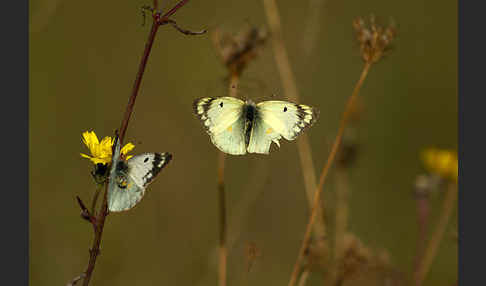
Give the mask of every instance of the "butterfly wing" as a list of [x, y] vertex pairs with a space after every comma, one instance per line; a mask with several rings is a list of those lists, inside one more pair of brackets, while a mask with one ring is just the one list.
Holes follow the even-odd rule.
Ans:
[[253, 123], [250, 138], [249, 144], [247, 149], [248, 153], [252, 153], [267, 154], [269, 153], [270, 146], [273, 141], [279, 146], [279, 140], [282, 136], [274, 129], [264, 121], [260, 119], [257, 115]]
[[[116, 212], [128, 210], [134, 207], [144, 196], [146, 186], [151, 183], [164, 166], [169, 163], [172, 158], [172, 155], [168, 153], [144, 153], [133, 157], [126, 162], [119, 162], [116, 170], [116, 174], [113, 181], [114, 185], [112, 189], [110, 185], [111, 194], [108, 192], [108, 201], [109, 211]], [[126, 180], [123, 184], [119, 184], [116, 176], [120, 177]], [[110, 178], [110, 184], [112, 181]]]
[[146, 153], [137, 155], [131, 158], [127, 161], [128, 169], [128, 176], [132, 178], [135, 183], [141, 188], [145, 188], [149, 184], [150, 184], [164, 167], [170, 162], [172, 158], [172, 154], [165, 152], [167, 153]]
[[257, 111], [248, 148], [248, 153], [255, 153], [268, 154], [271, 142], [275, 142], [280, 147], [278, 140], [282, 137], [290, 141], [293, 140], [308, 127], [312, 125], [318, 118], [318, 111], [310, 106], [283, 101], [265, 101], [256, 105]]
[[132, 208], [141, 200], [145, 193], [145, 189], [138, 186], [130, 176], [126, 176], [126, 183], [123, 188], [115, 180], [114, 186], [108, 194], [108, 207], [110, 212], [119, 212], [128, 210]]
[[194, 105], [194, 111], [199, 117], [206, 128], [207, 133], [209, 134], [212, 142], [217, 148], [223, 152], [234, 155], [242, 155], [246, 153], [245, 136], [245, 122], [243, 116], [243, 109], [245, 102], [239, 99], [232, 97], [228, 97], [210, 98], [208, 97], [195, 100]]

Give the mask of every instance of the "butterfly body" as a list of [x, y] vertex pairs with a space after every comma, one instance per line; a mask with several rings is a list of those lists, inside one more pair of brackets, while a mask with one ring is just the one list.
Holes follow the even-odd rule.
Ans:
[[146, 153], [137, 155], [126, 161], [120, 159], [120, 146], [117, 142], [113, 159], [113, 164], [110, 171], [110, 178], [108, 192], [108, 207], [111, 212], [116, 212], [128, 210], [134, 207], [143, 198], [147, 186], [152, 182], [163, 167], [171, 161], [172, 155], [168, 153]]
[[289, 141], [293, 140], [307, 127], [313, 124], [318, 116], [317, 110], [306, 105], [297, 104], [285, 101], [271, 100], [273, 101], [264, 101], [257, 104], [250, 100], [244, 101], [231, 97], [225, 97], [213, 98], [207, 97], [195, 100], [194, 105], [194, 111], [203, 123], [214, 145], [223, 152], [234, 155], [242, 155], [247, 153], [253, 153], [268, 154], [272, 142], [279, 146], [279, 141], [282, 137]]

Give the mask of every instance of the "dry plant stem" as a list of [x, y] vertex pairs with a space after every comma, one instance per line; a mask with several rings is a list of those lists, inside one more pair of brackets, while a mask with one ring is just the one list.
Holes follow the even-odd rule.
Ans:
[[[218, 185], [219, 207], [220, 226], [219, 247], [219, 256], [218, 279], [218, 286], [226, 286], [227, 260], [227, 247], [226, 243], [227, 231], [226, 208], [225, 183], [224, 185], [225, 159], [225, 153], [219, 151], [218, 158]], [[229, 96], [236, 97], [239, 75], [236, 73], [232, 73], [230, 78], [229, 89]]]
[[320, 19], [321, 11], [326, 1], [324, 0], [309, 0], [308, 13], [309, 13], [303, 34], [304, 36], [302, 43], [304, 62], [307, 63], [314, 48], [316, 40], [320, 30], [320, 22], [319, 24]]
[[[265, 9], [271, 33], [275, 59], [278, 69], [286, 97], [290, 100], [295, 102], [299, 102], [299, 96], [294, 75], [292, 71], [286, 49], [283, 41], [281, 29], [281, 23], [278, 9], [274, 0], [264, 0]], [[305, 188], [309, 206], [312, 206], [312, 200], [316, 186], [315, 168], [313, 162], [311, 149], [308, 137], [306, 133], [300, 136], [297, 142], [298, 151], [305, 184]], [[316, 237], [316, 242], [322, 242], [326, 235], [326, 230], [320, 205], [317, 210], [318, 214], [316, 225], [314, 227], [314, 233]]]
[[92, 215], [95, 215], [95, 210], [97, 201], [102, 188], [102, 186], [97, 186], [96, 191], [95, 189], [95, 194], [92, 201], [91, 212]]
[[100, 246], [104, 225], [105, 220], [108, 213], [107, 202], [107, 195], [108, 183], [105, 183], [105, 187], [102, 205], [101, 210], [96, 218], [96, 222], [94, 226], [95, 230], [95, 236], [92, 247], [89, 251], [90, 257], [87, 269], [85, 272], [85, 277], [83, 282], [83, 286], [87, 286], [88, 285], [94, 269], [97, 257], [99, 253]]
[[330, 285], [336, 285], [337, 274], [338, 270], [338, 266], [342, 260], [344, 253], [344, 248], [342, 242], [347, 230], [348, 221], [349, 205], [348, 206], [349, 189], [348, 170], [343, 167], [338, 167], [335, 172], [336, 185], [335, 189], [336, 193], [335, 229], [334, 248], [334, 263], [332, 264], [331, 275], [330, 277], [331, 281]]
[[73, 279], [72, 281], [67, 284], [67, 286], [73, 286], [77, 284], [77, 282], [78, 282], [83, 278], [85, 277], [85, 273], [83, 273]]
[[451, 216], [456, 205], [457, 199], [458, 190], [457, 185], [451, 183], [448, 188], [443, 204], [442, 208], [442, 212], [440, 216], [439, 221], [430, 239], [426, 249], [423, 256], [423, 259], [418, 270], [416, 274], [416, 285], [422, 285], [423, 282], [428, 272], [437, 253], [439, 247], [442, 240], [447, 227]]
[[[417, 248], [415, 260], [415, 269], [414, 273], [417, 274], [422, 260], [425, 248], [425, 244], [427, 235], [427, 230], [429, 214], [429, 198], [427, 194], [416, 194], [417, 198], [416, 197], [417, 213], [417, 221], [419, 229], [418, 231]], [[416, 275], [415, 280], [415, 285], [418, 286], [420, 285]]]
[[306, 271], [305, 269], [300, 277], [298, 284], [298, 286], [304, 286], [306, 283], [308, 279], [310, 272], [310, 271], [306, 269]]
[[[175, 5], [172, 9], [162, 16], [158, 13], [153, 14], [153, 20], [151, 29], [144, 51], [129, 100], [121, 125], [119, 139], [121, 145], [123, 141], [138, 93], [148, 59], [155, 37], [157, 31], [160, 25], [168, 22], [168, 18], [176, 12], [180, 8], [186, 4], [189, 0], [182, 0]], [[95, 236], [92, 247], [90, 250], [90, 257], [87, 269], [85, 272], [86, 275], [82, 285], [87, 286], [91, 278], [99, 252], [102, 234], [106, 217], [108, 215], [107, 196], [108, 183], [105, 183], [105, 189], [103, 195], [103, 200], [100, 211], [96, 219], [95, 230]], [[158, 7], [158, 2], [154, 0], [154, 7]]]
[[351, 113], [353, 104], [366, 77], [372, 64], [368, 62], [366, 62], [362, 71], [360, 78], [355, 87], [352, 94], [349, 98], [346, 105], [345, 110], [341, 118], [340, 125], [329, 156], [327, 161], [321, 173], [318, 186], [315, 192], [311, 214], [300, 250], [289, 281], [289, 286], [295, 285], [300, 269], [304, 255], [305, 250], [308, 246], [311, 238], [312, 228], [317, 216], [317, 210], [320, 204], [320, 196], [325, 180], [336, 155], [341, 142], [342, 136], [345, 129]]
[[227, 228], [226, 221], [226, 208], [225, 187], [224, 182], [225, 160], [225, 153], [220, 151], [218, 155], [218, 186], [219, 208], [220, 227], [219, 238], [219, 255], [218, 278], [218, 286], [225, 286], [226, 284], [227, 255], [226, 240], [226, 232]]

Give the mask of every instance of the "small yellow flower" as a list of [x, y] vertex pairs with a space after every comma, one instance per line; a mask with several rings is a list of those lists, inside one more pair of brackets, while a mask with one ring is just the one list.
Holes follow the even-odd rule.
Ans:
[[[87, 131], [82, 134], [83, 138], [83, 142], [88, 148], [90, 150], [91, 156], [81, 153], [80, 155], [85, 158], [89, 159], [95, 164], [101, 163], [102, 164], [107, 164], [111, 162], [112, 154], [112, 146], [115, 140], [108, 136], [107, 136], [100, 141], [98, 140], [97, 136], [94, 131]], [[126, 160], [132, 157], [132, 155], [126, 156], [126, 154], [132, 150], [135, 146], [131, 143], [127, 143], [121, 150], [121, 152], [124, 156]]]
[[458, 162], [457, 153], [451, 150], [447, 150], [432, 148], [430, 148], [423, 151], [421, 155], [425, 168], [430, 172], [451, 180], [457, 184], [458, 178]]

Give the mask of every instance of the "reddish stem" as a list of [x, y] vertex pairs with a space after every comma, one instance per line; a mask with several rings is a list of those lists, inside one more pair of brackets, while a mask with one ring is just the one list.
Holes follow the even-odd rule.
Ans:
[[[172, 15], [180, 8], [186, 4], [189, 0], [182, 0], [175, 5], [174, 7], [161, 17], [159, 13], [152, 13], [153, 21], [150, 33], [147, 41], [145, 47], [139, 67], [133, 87], [121, 125], [119, 139], [122, 145], [126, 131], [140, 87], [142, 79], [148, 59], [155, 37], [157, 31], [160, 25], [167, 24], [169, 20], [168, 17]], [[100, 245], [104, 226], [105, 219], [108, 214], [107, 199], [107, 192], [108, 184], [105, 182], [105, 188], [101, 210], [98, 215], [94, 224], [95, 228], [95, 236], [92, 247], [90, 250], [90, 257], [87, 269], [85, 273], [85, 278], [83, 282], [83, 286], [88, 286], [94, 269], [97, 257], [99, 254]], [[156, 9], [158, 5], [157, 1], [154, 1], [154, 6]]]

